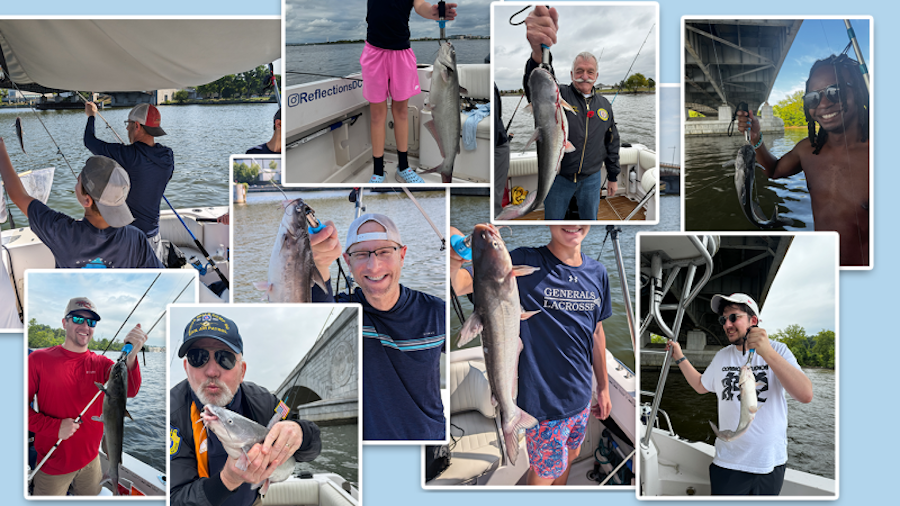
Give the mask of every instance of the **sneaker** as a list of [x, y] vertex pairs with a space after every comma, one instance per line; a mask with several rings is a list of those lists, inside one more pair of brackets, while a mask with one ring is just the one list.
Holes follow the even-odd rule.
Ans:
[[402, 171], [398, 170], [396, 173], [395, 178], [396, 181], [402, 183], [424, 183], [424, 181], [412, 168], [408, 168]]
[[370, 185], [372, 183], [384, 183], [385, 179], [385, 175], [377, 175], [373, 174], [369, 181]]

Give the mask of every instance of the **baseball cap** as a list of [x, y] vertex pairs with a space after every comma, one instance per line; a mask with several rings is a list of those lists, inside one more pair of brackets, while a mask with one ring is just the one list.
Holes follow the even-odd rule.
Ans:
[[130, 179], [126, 171], [113, 159], [103, 156], [91, 156], [85, 163], [80, 175], [82, 185], [86, 191], [94, 200], [101, 215], [110, 226], [115, 228], [124, 227], [135, 220], [126, 203], [126, 199], [130, 190]]
[[99, 314], [98, 314], [94, 305], [87, 297], [77, 297], [69, 300], [65, 312], [65, 316], [67, 317], [72, 313], [76, 311], [85, 311], [91, 313], [94, 319], [99, 321], [101, 319]]
[[718, 294], [713, 296], [711, 300], [711, 309], [717, 314], [721, 314], [721, 309], [729, 303], [746, 304], [753, 312], [753, 316], [759, 317], [760, 312], [757, 303], [752, 298], [745, 294], [741, 293], [735, 293], [727, 296]]
[[280, 107], [274, 116], [273, 121], [273, 129], [275, 126], [275, 121], [281, 120], [281, 109]]
[[160, 126], [161, 118], [159, 111], [155, 106], [146, 103], [142, 103], [131, 109], [128, 116], [128, 120], [140, 123], [148, 134], [155, 137], [167, 135]]
[[[345, 251], [346, 253], [351, 246], [357, 243], [373, 240], [385, 240], [394, 242], [402, 247], [402, 244], [399, 231], [393, 221], [385, 215], [374, 213], [368, 213], [362, 215], [354, 220], [349, 227]], [[376, 222], [385, 228], [385, 232], [374, 232], [359, 234], [358, 229], [364, 224], [371, 221]]]
[[228, 345], [230, 349], [236, 353], [241, 354], [243, 349], [243, 343], [236, 324], [231, 320], [223, 316], [209, 312], [196, 315], [184, 329], [183, 342], [178, 351], [178, 358], [184, 357], [193, 342], [204, 337], [218, 340]]

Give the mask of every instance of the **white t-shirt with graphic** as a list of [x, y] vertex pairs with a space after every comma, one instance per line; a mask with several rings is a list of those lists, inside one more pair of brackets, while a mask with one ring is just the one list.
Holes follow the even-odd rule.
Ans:
[[[715, 443], [716, 453], [713, 463], [724, 468], [758, 474], [772, 473], [774, 467], [787, 463], [787, 410], [786, 391], [768, 365], [758, 354], [754, 354], [750, 364], [757, 382], [764, 385], [757, 386], [758, 410], [755, 417], [747, 431], [735, 441], [727, 442], [717, 438]], [[740, 389], [739, 382], [740, 367], [747, 361], [747, 356], [742, 354], [741, 349], [732, 345], [719, 351], [702, 375], [701, 380], [703, 387], [716, 394], [718, 401], [718, 422], [714, 421], [720, 430], [735, 430], [739, 424], [740, 414]], [[800, 370], [797, 360], [785, 344], [770, 339], [771, 347], [793, 366]]]

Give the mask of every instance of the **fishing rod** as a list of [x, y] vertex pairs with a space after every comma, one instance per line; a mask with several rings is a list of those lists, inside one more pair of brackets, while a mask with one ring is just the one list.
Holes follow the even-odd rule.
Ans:
[[305, 144], [346, 124], [349, 126], [353, 126], [362, 115], [362, 112], [336, 122], [298, 140], [287, 144], [286, 149], [292, 149], [298, 146]]
[[866, 65], [865, 60], [858, 43], [856, 36], [849, 19], [843, 19], [847, 31], [848, 37], [849, 37], [858, 61], [862, 75], [867, 87], [871, 90], [871, 87], [868, 70]]
[[225, 276], [219, 269], [215, 262], [200, 241], [196, 237], [164, 194], [163, 196], [164, 200], [187, 231], [194, 241], [200, 251], [204, 256], [210, 265], [215, 271], [225, 285], [226, 289], [230, 288], [230, 284], [228, 280]]
[[278, 83], [274, 71], [274, 64], [270, 62], [268, 66], [270, 74], [271, 84], [273, 86], [279, 108], [281, 108], [282, 104], [281, 96]]
[[[56, 450], [64, 439], [60, 437], [57, 441], [41, 461], [29, 475], [28, 479], [29, 483], [50, 457]], [[104, 391], [99, 389], [91, 400], [74, 421], [75, 424], [80, 424], [84, 415], [87, 411], [99, 397], [99, 395]], [[120, 362], [126, 358], [128, 354], [133, 348], [130, 342], [124, 346], [121, 354], [116, 363]]]
[[407, 187], [401, 187], [407, 195], [425, 218], [430, 225], [436, 233], [440, 239], [441, 243], [441, 247], [440, 251], [444, 251], [446, 247], [446, 242], [443, 236], [437, 227]]
[[[653, 28], [655, 27], [655, 23], [654, 23], [646, 36], [644, 41], [640, 47], [638, 52], [632, 62], [626, 74], [621, 83], [623, 85], [628, 76], [641, 51], [649, 37], [652, 32]], [[622, 86], [620, 85], [617, 90], [615, 95], [613, 99], [610, 103], [612, 105], [617, 97], [620, 90]]]
[[[99, 111], [95, 111], [95, 114], [101, 118], [105, 123], [108, 129], [110, 129], [119, 141], [121, 144], [126, 144], [116, 131], [111, 125], [103, 116]], [[76, 95], [86, 104], [89, 102], [83, 97], [79, 91], [75, 91]]]

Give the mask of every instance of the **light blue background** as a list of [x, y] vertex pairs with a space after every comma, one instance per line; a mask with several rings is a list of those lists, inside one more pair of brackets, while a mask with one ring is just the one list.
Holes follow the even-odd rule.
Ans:
[[[843, 273], [840, 277], [839, 384], [840, 400], [840, 498], [836, 504], [888, 504], [897, 502], [895, 452], [899, 445], [893, 431], [897, 418], [896, 397], [897, 381], [891, 374], [897, 371], [898, 356], [888, 339], [897, 339], [896, 331], [885, 328], [898, 309], [891, 301], [898, 281], [895, 265], [898, 227], [890, 224], [898, 215], [893, 191], [900, 186], [900, 173], [894, 165], [876, 168], [875, 204], [876, 228], [875, 270]], [[747, 3], [704, 0], [661, 0], [660, 5], [660, 83], [679, 83], [681, 16], [732, 15], [872, 15], [875, 19], [874, 50], [879, 59], [868, 63], [879, 85], [889, 85], [887, 99], [878, 116], [896, 117], [895, 85], [898, 80], [897, 65], [878, 63], [898, 60], [892, 50], [900, 46], [900, 32], [892, 25], [900, 11], [895, 2], [866, 0], [858, 2], [761, 0]], [[365, 447], [363, 454], [364, 503], [370, 506], [385, 504], [443, 506], [507, 504], [545, 506], [562, 500], [569, 504], [638, 505], [633, 492], [543, 491], [423, 491], [420, 486], [421, 476], [420, 447]], [[159, 0], [138, 6], [120, 1], [98, 0], [86, 2], [47, 0], [34, 5], [4, 0], [1, 15], [147, 15], [280, 14], [280, 2], [271, 0]], [[22, 410], [12, 408], [0, 420], [0, 433], [5, 434], [9, 449], [0, 461], [0, 499], [5, 504], [26, 504], [22, 494], [23, 468], [19, 435], [24, 433]], [[25, 348], [21, 334], [0, 335], [0, 356], [9, 357], [1, 376], [6, 380], [5, 397], [12, 406], [21, 406], [24, 376], [22, 359]], [[875, 161], [897, 163], [886, 154], [900, 134], [898, 126], [878, 128], [886, 123], [874, 121]], [[101, 504], [126, 504], [125, 501], [105, 502]], [[598, 29], [603, 29], [603, 20], [597, 20]], [[39, 504], [62, 504], [58, 501]]]

